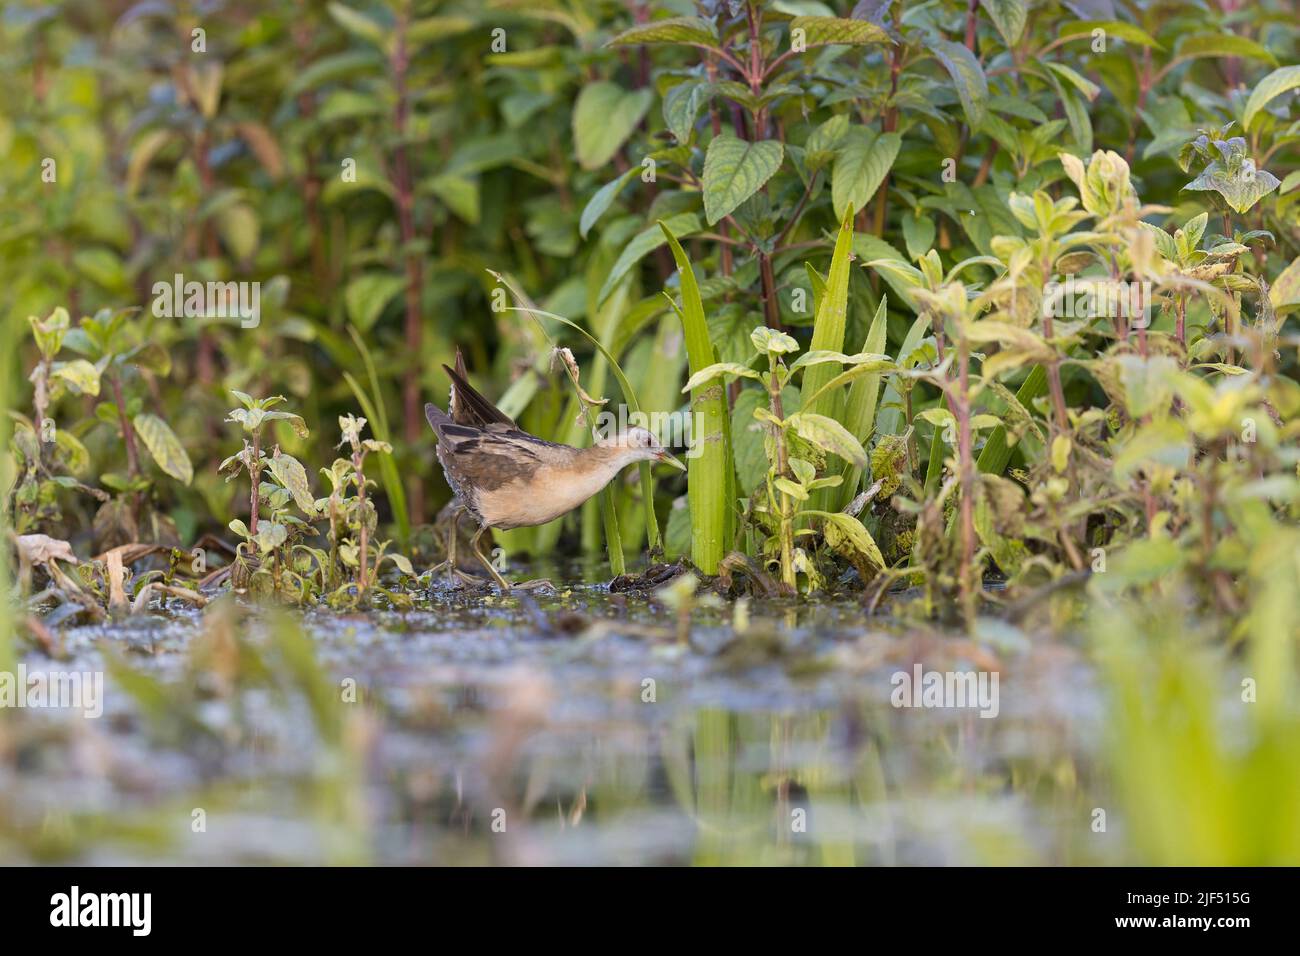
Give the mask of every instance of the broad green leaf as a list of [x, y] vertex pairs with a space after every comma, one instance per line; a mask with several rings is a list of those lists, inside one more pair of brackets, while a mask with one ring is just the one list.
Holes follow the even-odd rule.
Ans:
[[1300, 86], [1300, 64], [1281, 68], [1271, 73], [1256, 85], [1247, 102], [1243, 112], [1242, 125], [1243, 129], [1249, 129], [1255, 116], [1272, 100], [1283, 93]]
[[586, 238], [591, 228], [608, 209], [624, 186], [639, 173], [639, 167], [635, 167], [604, 186], [595, 193], [584, 208], [580, 218], [579, 231], [582, 238]]
[[649, 89], [626, 91], [616, 84], [606, 81], [599, 81], [585, 86], [577, 98], [572, 117], [572, 127], [578, 161], [584, 169], [596, 169], [610, 160], [635, 129], [647, 112], [654, 95]]
[[614, 46], [649, 44], [680, 44], [714, 48], [718, 46], [717, 32], [712, 22], [698, 17], [674, 17], [652, 21], [634, 26], [610, 40], [607, 45]]
[[280, 484], [289, 491], [298, 507], [309, 517], [316, 515], [315, 498], [311, 490], [305, 469], [299, 461], [291, 456], [281, 453], [270, 460], [270, 470]]
[[1072, 68], [1056, 62], [1048, 62], [1046, 66], [1070, 83], [1084, 96], [1090, 101], [1095, 99], [1100, 91], [1100, 87], [1080, 74]]
[[[692, 533], [691, 555], [693, 563], [705, 574], [716, 574], [723, 555], [732, 543], [732, 507], [736, 498], [735, 471], [725, 390], [715, 383], [692, 391], [690, 405], [693, 419], [698, 425], [699, 434], [692, 436], [694, 454], [687, 456], [688, 475], [687, 493]], [[682, 323], [690, 370], [695, 373], [715, 363], [716, 357], [710, 338], [699, 286], [690, 262], [670, 224], [662, 221], [658, 224], [671, 250], [680, 276], [682, 307], [673, 306]]]
[[154, 460], [163, 472], [189, 486], [193, 476], [193, 466], [182, 444], [170, 427], [163, 420], [152, 414], [142, 413], [133, 419], [133, 427]]
[[847, 215], [856, 215], [873, 196], [892, 166], [901, 146], [901, 136], [897, 133], [877, 134], [863, 127], [854, 127], [849, 130], [840, 148], [832, 170], [832, 204], [837, 218], [842, 219]]
[[702, 385], [718, 377], [725, 375], [730, 375], [758, 380], [762, 378], [759, 373], [740, 363], [734, 363], [722, 362], [711, 365], [690, 376], [686, 384], [681, 391], [684, 393], [692, 391]]
[[1255, 168], [1253, 161], [1246, 160], [1236, 173], [1231, 173], [1218, 162], [1211, 162], [1195, 180], [1181, 188], [1193, 191], [1214, 191], [1219, 193], [1235, 212], [1244, 213], [1280, 185], [1280, 181], [1268, 171]]
[[1269, 292], [1270, 301], [1275, 309], [1281, 309], [1295, 305], [1300, 304], [1300, 257], [1296, 257], [1274, 280]]
[[260, 222], [257, 213], [248, 204], [239, 203], [223, 207], [216, 215], [216, 226], [223, 242], [234, 258], [247, 261], [257, 251], [260, 235]]
[[1120, 21], [1101, 21], [1081, 20], [1067, 23], [1060, 28], [1058, 34], [1060, 38], [1067, 39], [1086, 36], [1091, 38], [1096, 30], [1101, 30], [1107, 40], [1112, 37], [1141, 46], [1157, 49], [1163, 49], [1160, 43], [1143, 30], [1132, 24]]
[[825, 45], [853, 45], [886, 44], [890, 42], [888, 34], [879, 26], [868, 21], [827, 16], [800, 16], [792, 19], [789, 24], [791, 45], [796, 50]]
[[990, 16], [1009, 49], [1014, 48], [1022, 35], [1027, 16], [1027, 7], [1026, 0], [981, 0], [980, 4]]
[[1186, 37], [1177, 44], [1174, 51], [1174, 60], [1179, 61], [1211, 57], [1245, 57], [1262, 61], [1277, 66], [1277, 59], [1269, 50], [1258, 43], [1245, 37], [1226, 32], [1217, 32]]
[[[597, 296], [597, 303], [603, 303], [627, 272], [643, 258], [666, 241], [662, 227], [654, 225], [637, 234], [627, 245], [614, 263]], [[675, 237], [683, 238], [700, 231], [701, 227], [697, 214], [688, 212], [673, 216], [663, 221], [663, 228], [670, 230]]]
[[297, 414], [275, 411], [263, 412], [262, 421], [273, 421], [280, 420], [287, 421], [295, 433], [301, 438], [309, 437], [309, 431], [303, 418]]
[[988, 101], [988, 87], [983, 68], [968, 48], [962, 44], [939, 38], [930, 38], [927, 45], [951, 76], [966, 116], [968, 125], [973, 129], [977, 129], [982, 125]]
[[678, 142], [684, 144], [689, 141], [699, 111], [712, 95], [713, 89], [711, 84], [695, 80], [688, 80], [669, 89], [663, 98], [663, 116], [666, 125]]
[[865, 468], [868, 462], [866, 454], [861, 443], [839, 422], [826, 416], [803, 412], [799, 412], [789, 418], [788, 423], [794, 427], [799, 436], [825, 451], [836, 455], [860, 468]]
[[431, 178], [427, 181], [428, 189], [462, 220], [471, 225], [478, 225], [481, 215], [480, 190], [479, 180], [475, 177], [459, 173], [445, 173]]
[[404, 277], [386, 273], [372, 272], [362, 274], [349, 282], [344, 291], [344, 301], [349, 319], [361, 332], [369, 332], [388, 304], [405, 289], [406, 281]]
[[844, 513], [820, 511], [810, 511], [806, 513], [825, 520], [824, 533], [828, 545], [839, 552], [848, 547], [862, 555], [871, 565], [880, 570], [886, 567], [885, 561], [875, 541], [859, 519]]
[[329, 13], [340, 26], [353, 35], [366, 40], [382, 48], [386, 45], [388, 31], [384, 26], [366, 15], [339, 2], [330, 2], [328, 6]]
[[714, 138], [710, 143], [706, 155], [703, 173], [703, 189], [706, 218], [709, 225], [715, 224], [759, 190], [780, 167], [784, 152], [782, 143], [776, 139], [751, 143], [729, 134], [724, 134]]
[[74, 393], [98, 396], [100, 392], [100, 371], [95, 365], [84, 359], [77, 359], [68, 362], [58, 363], [53, 367], [52, 376], [66, 381]]

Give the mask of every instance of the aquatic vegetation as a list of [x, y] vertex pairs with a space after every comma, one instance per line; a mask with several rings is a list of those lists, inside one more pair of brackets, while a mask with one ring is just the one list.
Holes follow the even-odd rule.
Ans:
[[[56, 0], [0, 17], [0, 64], [15, 89], [0, 124], [0, 364], [0, 525], [0, 673], [28, 660], [102, 661], [156, 750], [214, 786], [168, 781], [166, 799], [258, 813], [243, 800], [305, 803], [329, 852], [285, 858], [353, 862], [393, 858], [387, 826], [477, 859], [526, 860], [527, 839], [486, 842], [498, 810], [555, 849], [587, 819], [621, 834], [647, 808], [672, 818], [665, 843], [627, 851], [682, 862], [1296, 862], [1294, 830], [1276, 808], [1294, 804], [1300, 461], [1300, 243], [1299, 28], [1282, 0], [1240, 6], [1093, 5], [1010, 2], [517, 4], [385, 0], [204, 6], [88, 4]], [[557, 598], [495, 594], [472, 579], [437, 576], [436, 512], [450, 501], [421, 412], [459, 349], [482, 389], [530, 435], [585, 446], [609, 426], [644, 425], [683, 455], [688, 473], [654, 476], [644, 462], [567, 516], [495, 536], [491, 566], [545, 561], [569, 574]], [[926, 656], [1039, 681], [1051, 651], [1084, 674], [1005, 709], [986, 740], [957, 722], [905, 720], [875, 693], [888, 668]], [[48, 752], [29, 722], [0, 713], [0, 850], [31, 859], [74, 859], [84, 839], [167, 847], [159, 827], [63, 807], [34, 826], [30, 800], [8, 794], [27, 753]], [[385, 765], [386, 816], [367, 814], [378, 733], [436, 743], [443, 760]], [[605, 761], [553, 705], [559, 686], [631, 740]], [[309, 741], [290, 772], [255, 760], [272, 713]], [[250, 760], [274, 782], [248, 799], [221, 762]], [[1131, 840], [1106, 844], [1085, 822], [1094, 808], [1115, 810]], [[950, 824], [973, 792], [982, 817]], [[526, 744], [543, 733], [555, 767]], [[1002, 744], [1023, 731], [1032, 753]]]

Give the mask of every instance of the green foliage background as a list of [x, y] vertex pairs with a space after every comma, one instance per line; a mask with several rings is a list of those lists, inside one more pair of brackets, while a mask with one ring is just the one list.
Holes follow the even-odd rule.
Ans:
[[[359, 409], [359, 391], [394, 447], [380, 517], [404, 545], [447, 497], [419, 407], [447, 389], [440, 365], [462, 346], [477, 379], [534, 433], [581, 444], [578, 404], [546, 369], [552, 339], [575, 348], [589, 393], [616, 397], [607, 361], [567, 327], [510, 310], [524, 301], [582, 324], [617, 360], [647, 412], [682, 408], [687, 352], [672, 301], [683, 287], [660, 224], [682, 240], [696, 274], [716, 361], [750, 362], [749, 333], [759, 324], [792, 332], [801, 345], [858, 351], [887, 295], [880, 351], [910, 368], [937, 368], [945, 337], [941, 309], [917, 294], [920, 255], [941, 270], [986, 256], [962, 275], [972, 296], [1008, 272], [1011, 242], [1033, 243], [1037, 228], [1014, 197], [1075, 195], [1058, 152], [1087, 159], [1098, 147], [1126, 160], [1144, 219], [1168, 232], [1204, 211], [1213, 214], [1183, 268], [1204, 257], [1216, 233], [1247, 242], [1224, 270], [1268, 282], [1270, 335], [1297, 302], [1296, 31], [1291, 5], [1275, 0], [1242, 9], [1090, 0], [1068, 3], [604, 3], [600, 2], [23, 3], [8, 6], [0, 30], [9, 95], [0, 122], [4, 206], [0, 229], [0, 308], [11, 326], [65, 304], [74, 322], [101, 309], [139, 308], [122, 334], [124, 409], [167, 422], [193, 463], [192, 481], [170, 480], [141, 453], [140, 476], [123, 475], [121, 410], [102, 397], [63, 395], [54, 417], [78, 441], [77, 480], [141, 495], [142, 524], [131, 533], [189, 542], [247, 509], [215, 466], [230, 453], [229, 391], [287, 395], [312, 435], [274, 434], [286, 452], [313, 465], [330, 461], [336, 415]], [[943, 382], [900, 387], [892, 377], [858, 437], [885, 464], [880, 441], [907, 432], [906, 478], [933, 495], [954, 449], [939, 444]], [[983, 472], [1033, 468], [1047, 452], [1007, 395], [1028, 386], [1011, 362], [999, 369], [1008, 393], [986, 391], [968, 411], [1001, 424], [972, 438]], [[1183, 363], [1236, 361], [1214, 336], [1263, 303], [1241, 283], [1222, 282], [1236, 310], [1198, 293], [1161, 300], [1154, 330], [1172, 333], [1177, 307], [1186, 311]], [[260, 281], [262, 321], [249, 330], [233, 319], [155, 316], [154, 283], [188, 279]], [[1130, 348], [1096, 327], [1058, 348], [1047, 375], [1071, 410], [1108, 407], [1107, 371], [1078, 364]], [[509, 547], [549, 553], [571, 528], [567, 546], [598, 554], [610, 528], [593, 503], [569, 523], [513, 533]], [[63, 487], [46, 529], [103, 548], [124, 530], [93, 518], [101, 503]], [[849, 216], [854, 262], [840, 320], [812, 329], [838, 222]], [[766, 468], [761, 432], [733, 413], [736, 468], [717, 478], [752, 493]], [[667, 483], [656, 504], [670, 554], [690, 552], [690, 523], [681, 484]], [[613, 492], [623, 552], [638, 554], [648, 540], [635, 485]], [[910, 532], [893, 535], [878, 510], [862, 517], [892, 565], [906, 564]], [[851, 480], [813, 503], [840, 508], [876, 475], [831, 463]], [[28, 345], [5, 356], [15, 381], [35, 363]], [[1049, 402], [1029, 387], [1022, 408], [1040, 423]], [[762, 528], [723, 547], [762, 553]], [[1114, 243], [1089, 260], [1117, 274]], [[729, 385], [729, 405], [749, 409], [748, 388]], [[826, 397], [817, 410], [841, 414], [848, 397]], [[1048, 276], [1017, 274], [1010, 280], [1036, 289]], [[1212, 151], [1245, 131], [1232, 158]], [[1188, 151], [1199, 130], [1211, 131], [1198, 156]], [[1283, 350], [1279, 372], [1294, 376], [1294, 355]], [[745, 532], [735, 506], [724, 527]]]

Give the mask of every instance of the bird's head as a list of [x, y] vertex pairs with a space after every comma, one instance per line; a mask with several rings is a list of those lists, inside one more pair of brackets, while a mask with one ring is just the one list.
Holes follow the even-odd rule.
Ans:
[[683, 471], [687, 470], [685, 465], [661, 445], [655, 435], [647, 429], [637, 426], [630, 426], [626, 430], [615, 435], [599, 440], [597, 446], [625, 451], [628, 461], [646, 460], [664, 462]]

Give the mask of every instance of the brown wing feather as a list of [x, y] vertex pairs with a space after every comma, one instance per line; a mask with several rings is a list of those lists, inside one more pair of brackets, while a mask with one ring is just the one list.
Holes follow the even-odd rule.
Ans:
[[[505, 424], [512, 428], [516, 427], [515, 423], [469, 384], [460, 368], [455, 370], [447, 366], [442, 365], [452, 382], [449, 408], [453, 421], [460, 424], [484, 427], [493, 424]], [[463, 358], [458, 351], [457, 364], [463, 369]]]

